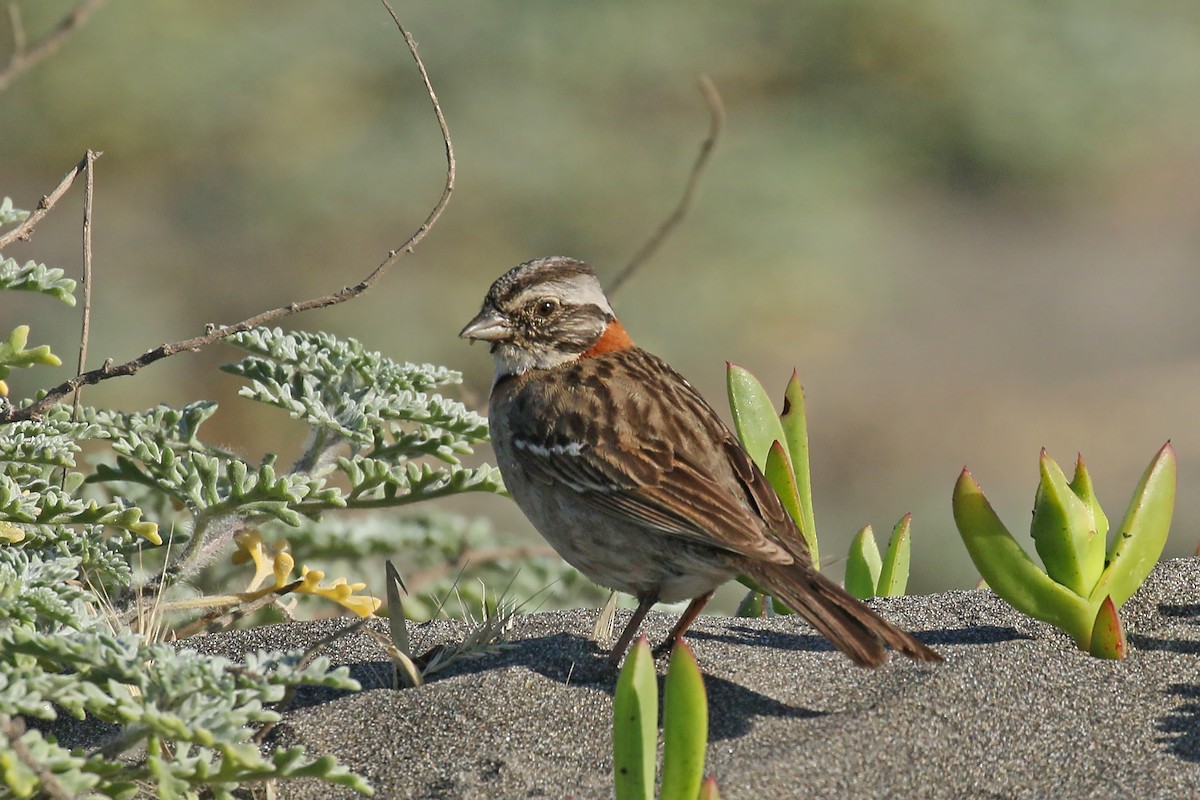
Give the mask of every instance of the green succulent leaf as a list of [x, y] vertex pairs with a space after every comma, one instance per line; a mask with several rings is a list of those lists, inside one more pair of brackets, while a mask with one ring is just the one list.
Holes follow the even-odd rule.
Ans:
[[1107, 554], [1108, 562], [1091, 595], [1092, 608], [1096, 608], [1104, 598], [1109, 597], [1118, 609], [1135, 592], [1156, 564], [1165, 545], [1172, 519], [1176, 489], [1176, 458], [1172, 445], [1168, 441], [1160, 450], [1142, 475], [1125, 515]]
[[767, 616], [768, 612], [767, 595], [755, 590], [749, 590], [740, 602], [734, 616], [746, 618], [761, 618]]
[[1106, 542], [1109, 529], [1109, 522], [1097, 499], [1092, 481], [1081, 454], [1077, 458], [1075, 473], [1070, 484], [1072, 490], [1088, 507], [1092, 514], [1098, 539], [1102, 542]]
[[698, 800], [719, 800], [719, 794], [717, 782], [715, 777], [710, 776], [703, 781], [700, 792], [698, 796]]
[[794, 370], [785, 390], [783, 409], [779, 419], [784, 432], [784, 441], [795, 475], [795, 482], [803, 519], [797, 521], [809, 546], [815, 569], [819, 569], [818, 542], [812, 495], [808, 438], [804, 392], [797, 374]]
[[904, 516], [894, 527], [883, 562], [876, 589], [876, 595], [881, 597], [896, 596], [903, 596], [906, 590], [910, 569], [911, 545], [911, 513]]
[[1040, 481], [1036, 495], [1031, 530], [1037, 551], [1050, 577], [1081, 597], [1088, 598], [1103, 569], [1104, 543], [1098, 536], [1092, 510], [1072, 489], [1060, 467], [1043, 449], [1040, 455]]
[[764, 475], [780, 499], [781, 503], [798, 526], [801, 524], [801, 508], [794, 477], [794, 473], [787, 454], [783, 446], [779, 441], [774, 441], [769, 449], [764, 469]]
[[770, 397], [759, 381], [747, 370], [727, 361], [727, 386], [731, 411], [736, 432], [742, 444], [760, 470], [765, 468], [766, 460], [772, 443], [786, 441], [783, 427]]
[[956, 524], [973, 563], [992, 590], [1019, 611], [1054, 625], [1072, 636], [1082, 649], [1087, 647], [1095, 616], [1085, 600], [1053, 580], [1034, 563], [999, 519], [971, 474], [964, 468], [955, 486], [953, 498], [953, 511]]
[[619, 675], [613, 699], [613, 755], [615, 794], [617, 800], [649, 800], [653, 799], [657, 741], [658, 688], [653, 656], [647, 639], [643, 636], [632, 646]]
[[1127, 640], [1117, 609], [1110, 597], [1106, 597], [1100, 605], [1092, 631], [1089, 652], [1096, 657], [1114, 660], [1124, 659], [1127, 654]]
[[684, 642], [678, 641], [673, 649], [665, 682], [663, 709], [663, 758], [660, 800], [692, 800], [697, 797], [702, 782], [708, 734], [708, 713], [706, 692], [701, 672], [693, 652]]
[[860, 530], [853, 540], [849, 551], [844, 582], [846, 590], [859, 599], [868, 599], [876, 596], [877, 588], [882, 566], [881, 556], [871, 526], [867, 525]]

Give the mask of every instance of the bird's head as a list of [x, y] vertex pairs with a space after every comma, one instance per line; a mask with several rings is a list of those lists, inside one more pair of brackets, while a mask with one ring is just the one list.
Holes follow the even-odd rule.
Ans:
[[582, 262], [563, 257], [548, 257], [527, 262], [514, 267], [494, 282], [486, 296], [481, 311], [459, 334], [463, 339], [489, 341], [495, 361], [497, 379], [535, 369], [550, 369], [579, 358], [634, 346], [617, 319], [592, 269]]

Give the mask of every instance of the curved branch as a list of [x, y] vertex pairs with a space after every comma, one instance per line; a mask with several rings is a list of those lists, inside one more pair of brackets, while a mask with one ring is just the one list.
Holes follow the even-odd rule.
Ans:
[[659, 248], [673, 230], [681, 223], [693, 204], [700, 180], [709, 163], [724, 124], [724, 105], [715, 84], [706, 76], [699, 77], [699, 87], [704, 96], [710, 115], [709, 131], [699, 150], [683, 194], [675, 209], [652, 234], [608, 287], [607, 293], [610, 298]]
[[38, 63], [54, 54], [72, 32], [84, 24], [89, 16], [107, 2], [107, 0], [84, 0], [63, 18], [56, 27], [29, 50], [25, 50], [25, 36], [18, 7], [13, 3], [9, 8], [14, 48], [8, 62], [0, 71], [0, 92], [6, 90], [13, 80]]
[[[39, 416], [63, 397], [82, 386], [95, 384], [114, 377], [131, 375], [150, 364], [183, 351], [197, 351], [214, 342], [234, 334], [267, 324], [296, 313], [343, 303], [364, 293], [403, 255], [412, 251], [434, 225], [448, 204], [455, 182], [456, 164], [452, 142], [442, 110], [414, 41], [386, 0], [380, 0], [403, 37], [415, 62], [432, 105], [443, 139], [447, 163], [446, 177], [442, 195], [425, 220], [402, 245], [389, 251], [384, 259], [370, 274], [355, 285], [327, 295], [298, 302], [266, 311], [234, 324], [219, 326], [210, 324], [204, 335], [161, 345], [132, 360], [117, 365], [109, 358], [101, 367], [81, 374], [50, 389], [44, 397], [31, 405], [0, 412], [0, 423], [25, 420]], [[56, 190], [55, 201], [89, 161], [86, 157]], [[26, 232], [36, 220], [32, 217], [15, 233]], [[45, 198], [39, 208], [46, 204]]]

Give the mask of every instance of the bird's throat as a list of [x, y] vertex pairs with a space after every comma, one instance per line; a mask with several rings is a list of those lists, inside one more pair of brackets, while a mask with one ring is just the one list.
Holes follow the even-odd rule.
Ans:
[[581, 354], [580, 358], [588, 358], [615, 351], [628, 349], [634, 347], [633, 341], [619, 320], [613, 319], [606, 327], [599, 339], [589, 348]]

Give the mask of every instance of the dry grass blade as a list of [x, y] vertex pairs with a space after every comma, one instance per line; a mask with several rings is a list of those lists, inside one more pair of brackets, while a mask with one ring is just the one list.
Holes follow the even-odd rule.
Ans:
[[[102, 153], [88, 149], [85, 158], [85, 199], [82, 229], [83, 263], [82, 278], [80, 286], [83, 295], [82, 304], [80, 341], [77, 365], [77, 375], [85, 371], [90, 331], [93, 282], [92, 269], [92, 233], [95, 161]], [[73, 419], [79, 419], [82, 386], [74, 391], [73, 405]]]
[[382, 647], [393, 663], [393, 689], [420, 687], [424, 682], [421, 668], [408, 652], [402, 651], [386, 634], [366, 628], [365, 633]]
[[410, 644], [407, 629], [407, 618], [403, 608], [402, 593], [407, 593], [407, 589], [399, 572], [390, 559], [385, 561], [385, 568], [386, 594], [389, 612], [389, 627], [392, 641], [403, 653], [410, 653]]
[[501, 646], [503, 638], [511, 628], [513, 620], [520, 607], [516, 604], [498, 605], [493, 609], [485, 609], [483, 617], [478, 621], [472, 621], [468, 632], [460, 642], [440, 648], [428, 661], [422, 670], [423, 676], [427, 677], [450, 666], [458, 661], [496, 652]]
[[402, 577], [391, 560], [385, 560], [386, 592], [388, 604], [390, 641], [377, 632], [368, 631], [384, 648], [393, 661], [395, 688], [420, 686], [423, 682], [421, 671], [413, 661], [407, 627], [407, 616], [403, 606], [402, 593], [407, 593]]
[[593, 640], [603, 645], [609, 644], [612, 640], [615, 613], [617, 602], [617, 592], [610, 592], [610, 594], [606, 602], [599, 612], [592, 634]]
[[457, 580], [450, 591], [438, 603], [435, 615], [442, 615], [451, 591], [457, 597], [467, 631], [459, 642], [435, 645], [420, 656], [413, 655], [402, 604], [401, 593], [406, 591], [399, 573], [391, 563], [387, 562], [387, 588], [390, 617], [390, 637], [375, 631], [366, 631], [389, 655], [395, 668], [395, 686], [421, 686], [429, 676], [463, 659], [494, 652], [501, 646], [502, 639], [511, 630], [515, 616], [534, 598], [519, 602], [506, 599], [516, 576], [490, 604], [484, 587], [481, 616], [477, 619], [459, 593]]

